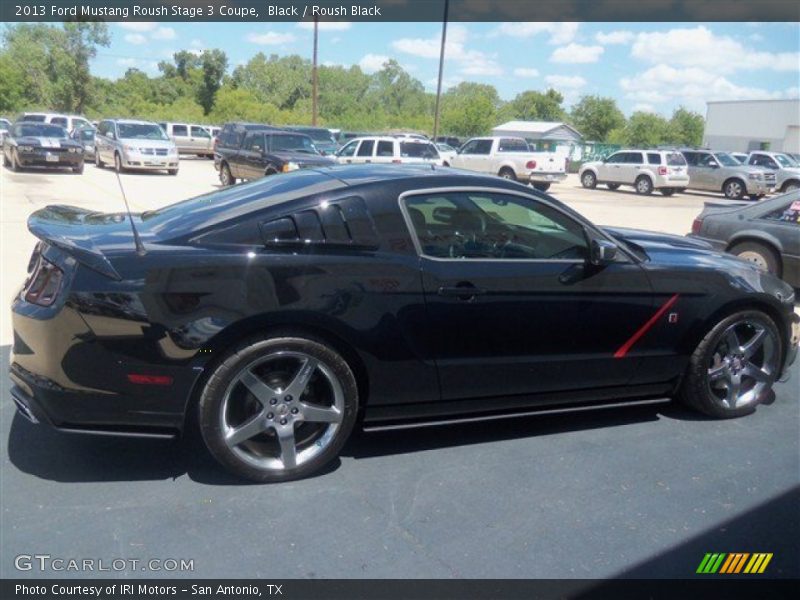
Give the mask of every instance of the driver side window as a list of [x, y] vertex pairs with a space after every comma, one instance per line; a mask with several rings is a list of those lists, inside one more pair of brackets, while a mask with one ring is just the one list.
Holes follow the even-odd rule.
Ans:
[[439, 258], [472, 259], [585, 260], [588, 256], [588, 246], [582, 225], [560, 212], [534, 199], [499, 193], [477, 192], [449, 192], [409, 197], [404, 200], [406, 210], [423, 255]]

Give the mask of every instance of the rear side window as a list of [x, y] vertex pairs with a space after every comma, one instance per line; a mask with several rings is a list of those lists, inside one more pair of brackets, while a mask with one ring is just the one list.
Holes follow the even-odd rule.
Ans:
[[67, 118], [65, 117], [53, 117], [50, 122], [51, 124], [60, 126], [65, 127], [67, 126]]
[[379, 141], [377, 147], [376, 156], [383, 157], [394, 157], [394, 143], [390, 141]]
[[206, 138], [210, 138], [210, 134], [205, 128], [198, 126], [191, 126], [191, 136], [193, 137]]
[[624, 162], [628, 164], [643, 164], [643, 158], [642, 153], [638, 152], [626, 152]]
[[660, 165], [661, 163], [661, 155], [658, 153], [647, 153], [648, 164], [655, 165]]
[[492, 146], [493, 142], [492, 140], [478, 140], [473, 154], [486, 155], [491, 153]]
[[800, 201], [794, 201], [784, 205], [777, 209], [766, 214], [761, 218], [766, 220], [782, 222], [792, 224], [796, 226], [800, 226]]
[[237, 137], [233, 125], [225, 125], [221, 131], [219, 136], [218, 143], [222, 145], [229, 146], [235, 145]]
[[374, 140], [365, 140], [362, 141], [357, 154], [359, 156], [372, 156], [373, 152], [374, 144]]
[[400, 152], [402, 157], [430, 159], [434, 159], [439, 157], [438, 152], [433, 144], [429, 143], [413, 142], [400, 142]]
[[186, 125], [172, 125], [172, 135], [177, 136], [188, 136], [188, 129]]
[[43, 115], [34, 114], [30, 114], [24, 116], [23, 120], [33, 122], [44, 122], [47, 116]]
[[683, 155], [679, 152], [670, 152], [665, 155], [666, 160], [666, 164], [670, 166], [686, 166], [686, 161]]
[[516, 138], [500, 138], [498, 146], [498, 152], [527, 152], [529, 149], [527, 144], [524, 140]]

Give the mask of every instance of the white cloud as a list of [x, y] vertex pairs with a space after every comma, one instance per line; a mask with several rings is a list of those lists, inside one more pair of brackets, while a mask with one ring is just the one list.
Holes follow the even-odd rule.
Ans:
[[170, 27], [158, 27], [151, 35], [152, 39], [161, 40], [167, 40], [176, 39], [177, 35], [174, 29]]
[[[466, 48], [466, 44], [469, 34], [467, 28], [461, 25], [452, 25], [449, 29], [445, 47], [445, 56], [446, 60], [458, 62], [460, 66], [460, 72], [465, 75], [497, 76], [503, 74], [504, 70], [496, 61], [494, 57], [483, 52]], [[431, 59], [439, 59], [441, 40], [438, 34], [430, 38], [404, 38], [393, 41], [391, 46], [397, 51], [419, 57]]]
[[746, 47], [736, 39], [726, 36], [718, 36], [703, 25], [692, 28], [678, 28], [663, 32], [639, 33], [630, 51], [633, 57], [651, 64], [669, 64], [678, 67], [691, 67], [704, 68], [715, 73], [729, 73], [739, 70], [769, 70], [797, 72], [800, 61], [800, 52], [785, 52], [775, 53], [756, 51]]
[[514, 76], [524, 78], [531, 78], [539, 76], [539, 72], [536, 68], [522, 67], [518, 67], [513, 70]]
[[264, 33], [250, 33], [246, 36], [246, 40], [249, 42], [260, 45], [278, 45], [291, 43], [295, 40], [295, 36], [290, 33], [281, 33], [271, 31]]
[[193, 48], [201, 48], [199, 49], [205, 48], [205, 44], [202, 40], [198, 39], [192, 39], [190, 42], [190, 46]]
[[137, 33], [131, 33], [124, 36], [124, 40], [129, 43], [135, 45], [141, 45], [146, 43], [147, 39], [144, 35]]
[[586, 46], [574, 43], [570, 43], [569, 45], [560, 47], [555, 49], [550, 58], [552, 62], [560, 63], [579, 64], [584, 64], [597, 62], [604, 51], [603, 46]]
[[121, 22], [117, 25], [124, 29], [137, 32], [149, 32], [154, 30], [158, 28], [158, 23], [154, 22]]
[[[352, 25], [352, 22], [340, 21], [318, 21], [318, 27], [319, 31], [342, 31], [350, 29]], [[297, 27], [307, 30], [313, 30], [314, 26], [313, 22], [304, 21], [297, 24]]]
[[595, 35], [595, 39], [598, 43], [606, 45], [628, 44], [634, 40], [635, 36], [634, 32], [623, 30], [617, 30], [606, 33], [600, 31]]
[[116, 64], [127, 69], [131, 68], [135, 68], [152, 73], [158, 71], [158, 63], [154, 61], [134, 58], [128, 57], [130, 58], [119, 58], [116, 60]]
[[[461, 77], [456, 75], [451, 77], [444, 77], [442, 81], [442, 90], [445, 91], [448, 89], [456, 86], [465, 80]], [[437, 78], [432, 78], [426, 82], [429, 88], [435, 90], [437, 85]]]
[[370, 74], [382, 69], [384, 64], [389, 60], [389, 57], [384, 55], [366, 54], [358, 63], [361, 69], [366, 73]]
[[571, 22], [521, 22], [519, 23], [503, 23], [490, 34], [494, 36], [507, 36], [523, 38], [533, 37], [543, 33], [549, 34], [549, 43], [554, 44], [563, 44], [571, 42], [575, 37], [579, 28], [579, 23]]
[[562, 89], [571, 90], [576, 90], [585, 86], [587, 82], [583, 77], [577, 76], [553, 75], [549, 75], [545, 77], [546, 83], [553, 87], [558, 91]]
[[628, 99], [641, 103], [656, 104], [672, 101], [685, 105], [694, 110], [704, 111], [707, 101], [722, 100], [767, 99], [797, 97], [797, 87], [773, 91], [755, 87], [739, 85], [718, 72], [700, 67], [676, 67], [664, 64], [660, 64], [633, 76], [620, 79], [619, 84]]

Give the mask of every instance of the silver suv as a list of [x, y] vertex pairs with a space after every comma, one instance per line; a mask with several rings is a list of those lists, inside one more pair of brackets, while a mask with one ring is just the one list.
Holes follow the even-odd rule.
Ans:
[[740, 199], [746, 195], [753, 200], [758, 200], [767, 194], [775, 185], [776, 181], [775, 174], [762, 168], [742, 164], [729, 153], [704, 150], [687, 149], [681, 151], [688, 164], [690, 180], [689, 189], [718, 192], [722, 192], [728, 199]]
[[170, 175], [177, 175], [179, 164], [178, 152], [175, 144], [158, 124], [153, 122], [124, 119], [102, 120], [98, 125], [95, 137], [95, 164], [99, 169], [107, 163], [113, 164], [118, 173], [127, 169], [146, 170], [167, 170]]
[[670, 196], [677, 191], [681, 191], [689, 186], [689, 178], [686, 161], [681, 153], [673, 150], [643, 150], [629, 149], [616, 152], [601, 161], [594, 161], [583, 164], [579, 171], [580, 180], [584, 188], [594, 189], [598, 183], [606, 184], [609, 189], [616, 190], [622, 185], [633, 186], [638, 194], [649, 195], [656, 189], [666, 196]]
[[770, 170], [776, 176], [775, 187], [782, 192], [788, 192], [800, 188], [800, 165], [791, 157], [786, 154], [777, 152], [755, 151], [750, 153], [748, 161], [748, 165], [756, 166], [761, 168]]

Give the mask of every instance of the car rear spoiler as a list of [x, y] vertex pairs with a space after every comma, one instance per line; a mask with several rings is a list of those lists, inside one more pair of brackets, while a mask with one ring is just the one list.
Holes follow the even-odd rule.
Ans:
[[27, 222], [29, 231], [39, 239], [66, 252], [86, 266], [106, 276], [118, 281], [122, 278], [102, 252], [91, 241], [85, 230], [85, 218], [98, 213], [77, 207], [64, 205], [50, 205], [31, 214]]

